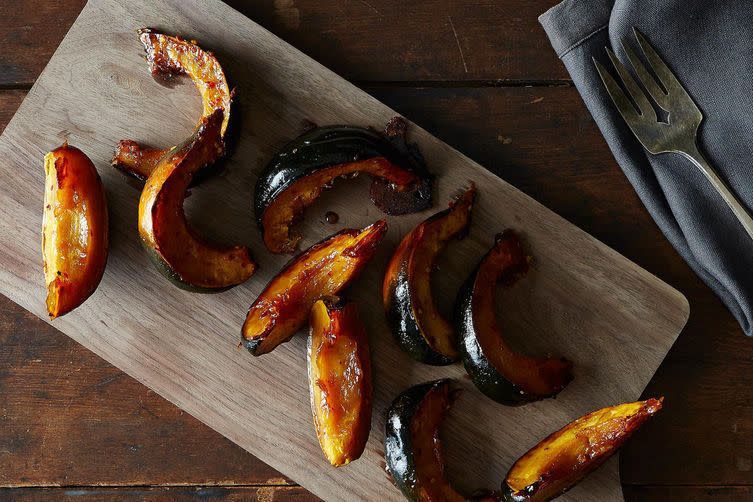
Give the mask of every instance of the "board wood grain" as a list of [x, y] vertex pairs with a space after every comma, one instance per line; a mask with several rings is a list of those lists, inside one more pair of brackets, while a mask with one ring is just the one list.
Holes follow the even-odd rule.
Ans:
[[[90, 0], [0, 139], [4, 185], [0, 195], [0, 292], [40, 317], [45, 317], [39, 233], [43, 187], [42, 155], [66, 139], [87, 152], [98, 166], [108, 192], [111, 216], [111, 253], [105, 277], [97, 293], [76, 312], [52, 323], [59, 329], [321, 497], [333, 500], [401, 498], [383, 471], [382, 442], [385, 410], [394, 396], [410, 384], [438, 377], [454, 377], [467, 389], [446, 425], [449, 470], [462, 488], [496, 487], [511, 462], [546, 434], [592, 408], [637, 398], [679, 333], [688, 316], [687, 302], [679, 293], [415, 125], [410, 130], [438, 178], [435, 210], [471, 180], [482, 188], [470, 237], [453, 245], [442, 262], [437, 287], [440, 304], [447, 309], [460, 282], [492, 242], [495, 233], [510, 225], [520, 230], [537, 261], [529, 278], [499, 296], [506, 315], [502, 323], [521, 348], [564, 354], [576, 363], [576, 380], [556, 399], [513, 409], [492, 403], [470, 387], [460, 367], [432, 368], [413, 363], [396, 346], [386, 328], [380, 306], [379, 285], [387, 258], [400, 237], [429, 213], [390, 219], [390, 232], [376, 260], [351, 291], [370, 327], [375, 377], [375, 419], [366, 452], [360, 460], [338, 471], [327, 466], [310, 425], [302, 335], [258, 360], [237, 348], [238, 331], [248, 305], [286, 259], [265, 253], [252, 218], [251, 201], [256, 175], [277, 148], [300, 131], [302, 121], [380, 126], [395, 113], [219, 1]], [[200, 229], [220, 241], [249, 243], [262, 269], [245, 285], [217, 295], [195, 295], [174, 288], [151, 267], [138, 241], [135, 225], [138, 191], [107, 166], [116, 141], [126, 137], [158, 145], [172, 145], [190, 132], [198, 114], [198, 98], [190, 84], [166, 90], [149, 78], [135, 31], [145, 25], [193, 37], [217, 53], [239, 91], [243, 122], [240, 142], [225, 173], [194, 190], [186, 205], [189, 217]], [[338, 211], [345, 226], [363, 226], [382, 216], [367, 201], [364, 183], [352, 183], [349, 188], [336, 187], [310, 209], [301, 228], [307, 245], [338, 229], [322, 221], [325, 209]], [[606, 500], [620, 497], [614, 461], [570, 493], [573, 500]]]

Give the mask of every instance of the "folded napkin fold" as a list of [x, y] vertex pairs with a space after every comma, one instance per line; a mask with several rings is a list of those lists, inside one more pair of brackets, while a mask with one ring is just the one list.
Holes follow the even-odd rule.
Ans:
[[640, 55], [632, 30], [635, 26], [644, 34], [677, 76], [704, 114], [698, 140], [708, 160], [748, 209], [753, 208], [753, 22], [753, 1], [670, 0], [565, 0], [538, 18], [619, 164], [649, 212], [670, 242], [693, 269], [718, 295], [736, 318], [747, 335], [753, 335], [753, 243], [722, 199], [696, 167], [678, 154], [650, 155], [634, 137], [610, 100], [593, 65], [592, 56], [611, 69], [604, 47], [611, 47], [623, 63], [628, 63], [620, 41], [625, 38]]

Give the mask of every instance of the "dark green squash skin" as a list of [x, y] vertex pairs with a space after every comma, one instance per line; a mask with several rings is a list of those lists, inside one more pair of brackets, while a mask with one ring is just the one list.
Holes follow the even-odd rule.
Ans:
[[414, 360], [436, 366], [441, 366], [453, 364], [455, 360], [433, 349], [427, 342], [419, 327], [418, 321], [415, 317], [412, 300], [409, 291], [408, 264], [407, 260], [402, 260], [397, 276], [392, 278], [390, 285], [390, 294], [386, 309], [386, 317], [391, 330], [402, 349], [408, 353]]
[[477, 388], [488, 397], [502, 404], [510, 406], [519, 406], [541, 398], [538, 396], [531, 396], [526, 393], [518, 386], [508, 380], [494, 368], [484, 354], [477, 340], [473, 317], [472, 303], [473, 291], [478, 271], [478, 266], [461, 288], [455, 304], [454, 324], [459, 341], [459, 350], [466, 371]]
[[[407, 256], [403, 255], [397, 274], [390, 279], [389, 288], [389, 295], [385, 307], [386, 317], [391, 331], [402, 348], [416, 361], [435, 366], [444, 366], [452, 364], [458, 360], [433, 349], [428, 343], [416, 317], [410, 290], [410, 280], [408, 267], [409, 261]], [[428, 224], [446, 217], [453, 207], [434, 213], [421, 224]], [[465, 229], [454, 238], [463, 239], [467, 234], [470, 223], [470, 219]]]
[[[493, 252], [498, 243], [480, 260], [476, 268], [461, 288], [455, 303], [454, 323], [459, 342], [459, 350], [466, 371], [477, 388], [488, 397], [502, 404], [509, 406], [518, 406], [556, 396], [560, 389], [552, 394], [545, 395], [533, 394], [507, 379], [489, 361], [478, 341], [477, 332], [474, 320], [473, 305], [473, 297], [475, 284], [482, 265], [489, 255]], [[519, 278], [528, 269], [518, 267], [505, 272], [500, 281], [509, 285]], [[497, 236], [498, 241], [516, 235], [511, 231], [506, 231]]]
[[208, 293], [206, 294], [225, 292], [236, 285], [233, 285], [220, 288], [210, 288], [198, 286], [185, 282], [175, 270], [171, 268], [168, 264], [156, 250], [142, 241], [142, 244], [152, 262], [160, 273], [176, 286], [181, 289], [195, 293]]
[[241, 335], [241, 342], [242, 346], [248, 350], [252, 355], [257, 356], [256, 351], [259, 345], [261, 345], [262, 340], [256, 339], [247, 339]]
[[[499, 500], [503, 502], [525, 502], [531, 499], [531, 497], [537, 492], [537, 485], [535, 484], [528, 486], [523, 492], [514, 492], [505, 481], [502, 484], [501, 491], [497, 492], [500, 498]], [[564, 493], [566, 490], [561, 493]]]
[[431, 207], [432, 187], [433, 176], [427, 171], [424, 159], [415, 145], [406, 143], [401, 133], [385, 136], [369, 129], [343, 125], [334, 125], [316, 128], [304, 133], [287, 144], [269, 163], [257, 181], [254, 200], [254, 209], [258, 223], [261, 227], [264, 211], [280, 194], [300, 180], [324, 168], [379, 157], [384, 157], [394, 164], [414, 173], [422, 180], [415, 189], [405, 193], [412, 199], [407, 203], [394, 205], [376, 195], [375, 186], [382, 181], [375, 179], [372, 185], [372, 201], [386, 214], [407, 214], [420, 211]]
[[396, 485], [410, 502], [420, 502], [416, 467], [412, 449], [411, 422], [420, 403], [431, 389], [440, 386], [450, 386], [450, 379], [442, 379], [414, 386], [402, 393], [393, 401], [387, 412], [385, 443], [385, 452], [386, 466]]

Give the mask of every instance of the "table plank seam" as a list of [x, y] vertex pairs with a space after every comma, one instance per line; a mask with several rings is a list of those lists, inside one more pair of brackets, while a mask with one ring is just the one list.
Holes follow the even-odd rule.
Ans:
[[33, 82], [29, 83], [28, 81], [23, 83], [0, 83], [0, 92], [9, 91], [29, 91], [33, 85]]

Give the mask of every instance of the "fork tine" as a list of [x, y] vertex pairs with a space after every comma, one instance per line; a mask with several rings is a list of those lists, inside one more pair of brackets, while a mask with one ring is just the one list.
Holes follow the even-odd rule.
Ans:
[[634, 106], [622, 89], [608, 71], [594, 58], [592, 58], [593, 62], [602, 81], [610, 97], [621, 115], [631, 128], [638, 125], [641, 118]]
[[628, 92], [632, 97], [638, 109], [639, 115], [650, 115], [654, 110], [644, 93], [637, 84], [630, 73], [609, 48], [605, 48], [609, 58], [614, 66], [619, 76], [622, 80]]
[[668, 94], [661, 88], [640, 59], [630, 47], [624, 38], [622, 41], [622, 46], [639, 80], [643, 85], [646, 90], [656, 102], [660, 105], [666, 104]]
[[635, 26], [633, 30], [639, 45], [653, 71], [669, 94], [680, 92], [687, 95], [685, 89], [648, 41]]

